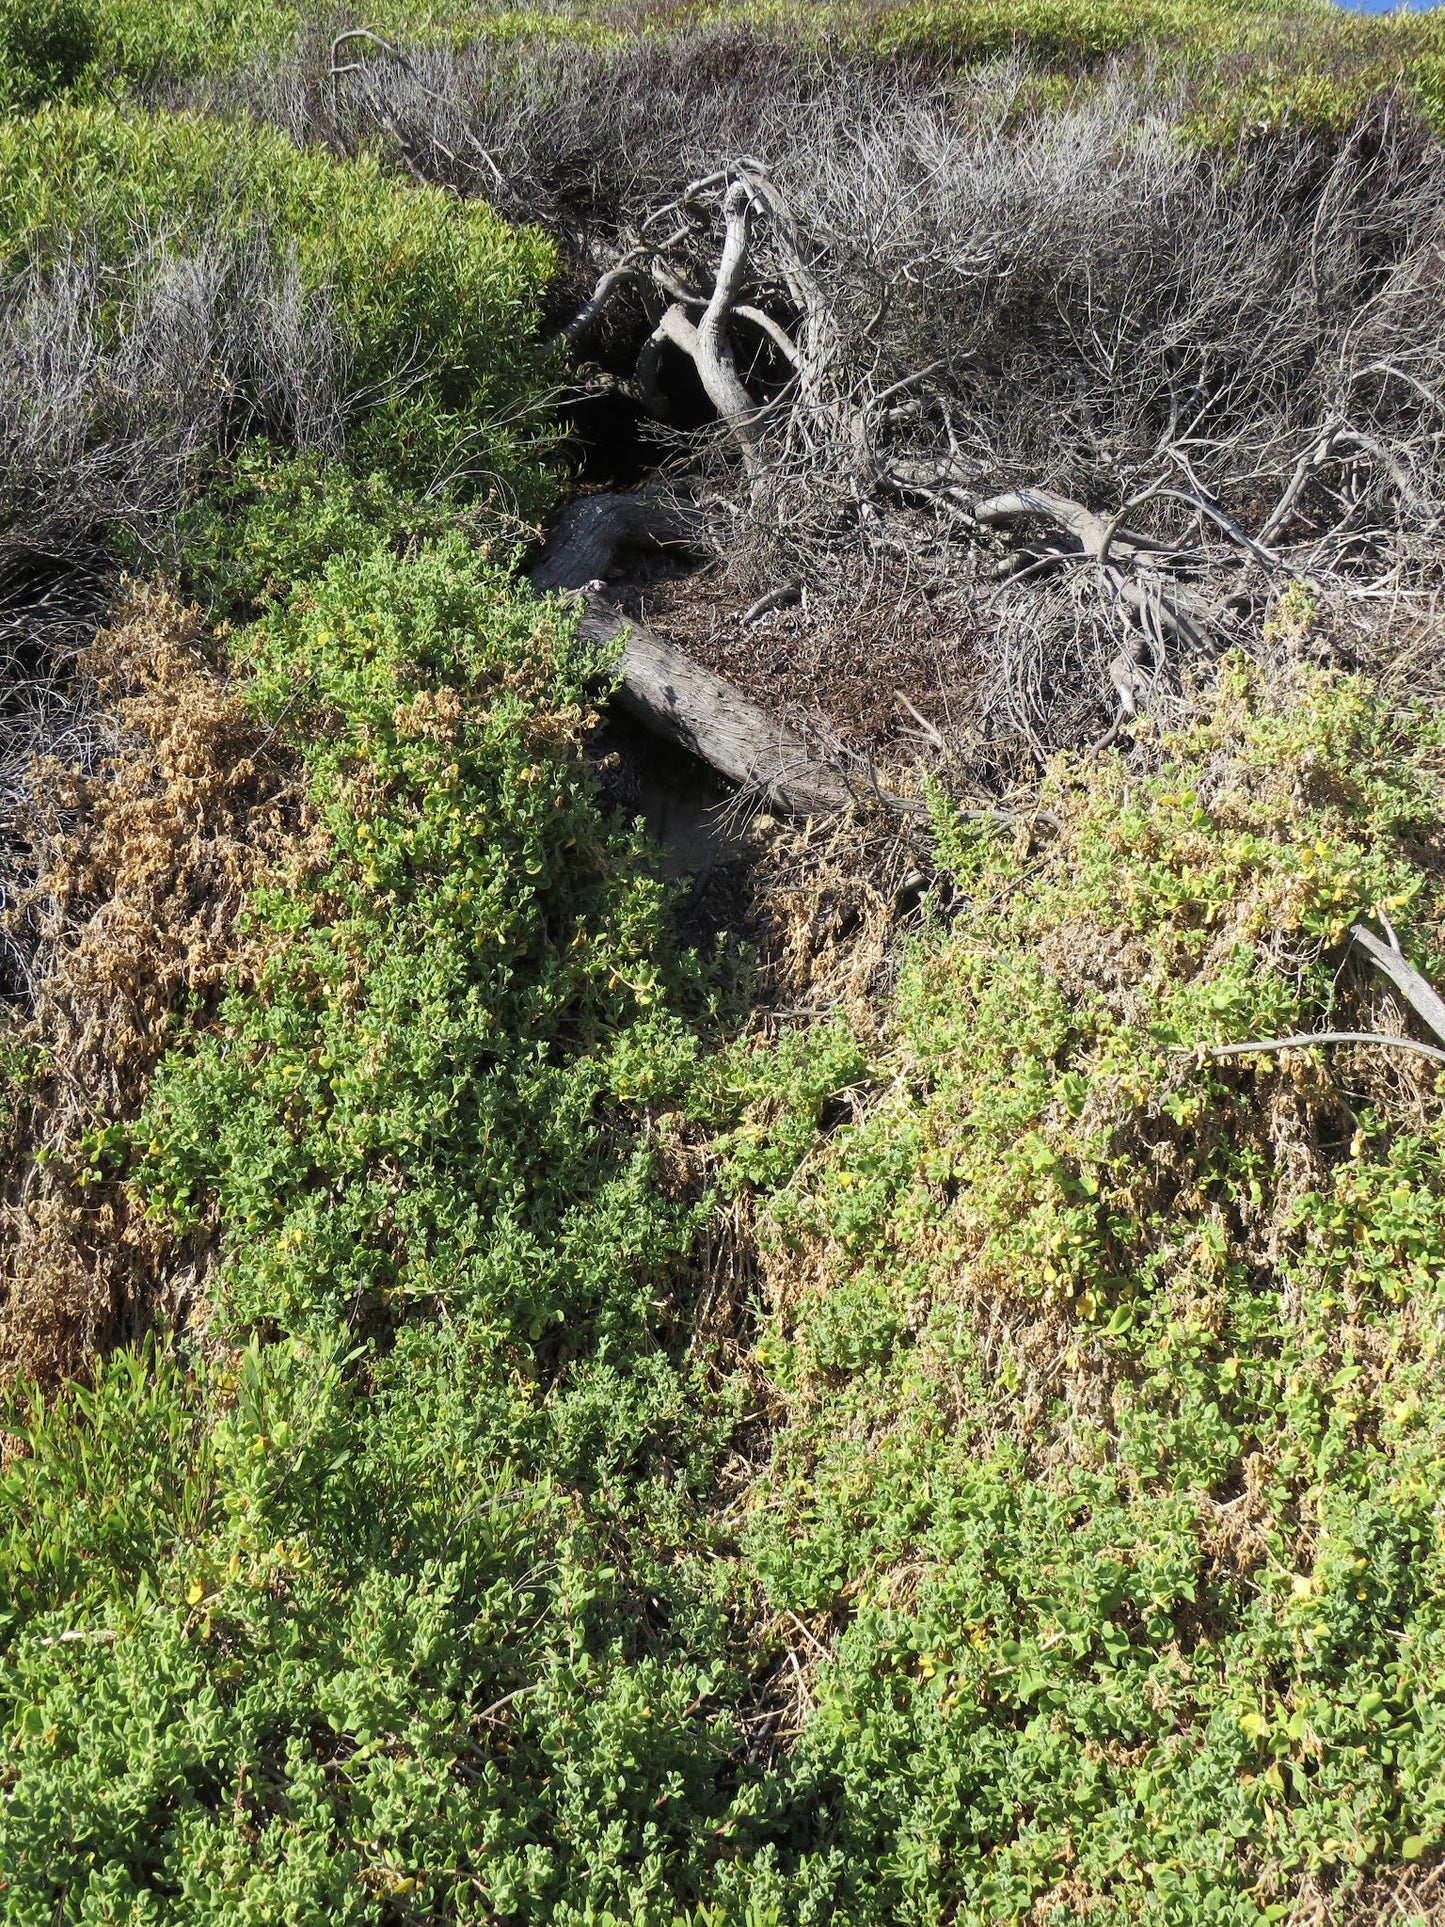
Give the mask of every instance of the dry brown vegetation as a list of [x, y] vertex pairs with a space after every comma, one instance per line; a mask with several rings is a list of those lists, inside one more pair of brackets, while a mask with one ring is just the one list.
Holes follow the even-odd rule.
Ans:
[[[1040, 112], [1037, 73], [1010, 59], [952, 78], [918, 65], [862, 62], [738, 28], [616, 53], [569, 45], [407, 50], [359, 33], [283, 69], [228, 83], [228, 100], [347, 151], [376, 138], [413, 172], [550, 226], [568, 250], [573, 306], [559, 309], [583, 420], [601, 397], [635, 412], [641, 451], [673, 481], [667, 540], [684, 517], [707, 573], [689, 589], [663, 582], [648, 615], [757, 694], [811, 692], [811, 708], [863, 748], [907, 737], [897, 685], [980, 778], [996, 780], [1051, 747], [1117, 734], [1141, 708], [1174, 716], [1189, 679], [1228, 646], [1257, 650], [1263, 616], [1292, 579], [1330, 611], [1337, 660], [1379, 660], [1401, 618], [1429, 619], [1439, 588], [1445, 353], [1438, 289], [1445, 232], [1438, 142], [1391, 104], [1337, 140], [1281, 136], [1262, 150], [1195, 150], [1179, 137], [1183, 95], [1134, 66]], [[625, 415], [611, 415], [597, 456], [626, 464]], [[760, 596], [769, 599], [761, 638], [742, 615]], [[626, 586], [637, 564], [624, 554], [612, 572]]]
[[53, 756], [31, 770], [31, 880], [8, 916], [10, 939], [28, 959], [33, 1000], [7, 1041], [11, 1079], [0, 1203], [0, 1371], [48, 1378], [76, 1371], [99, 1345], [139, 1331], [161, 1312], [177, 1314], [197, 1299], [208, 1258], [203, 1246], [175, 1252], [143, 1218], [116, 1177], [107, 1132], [139, 1111], [151, 1074], [184, 1022], [203, 1022], [227, 980], [245, 980], [248, 954], [243, 915], [247, 890], [302, 824], [300, 793], [291, 755], [260, 732], [205, 642], [199, 613], [163, 586], [132, 583], [75, 667], [95, 709], [114, 720], [110, 747], [86, 768]]

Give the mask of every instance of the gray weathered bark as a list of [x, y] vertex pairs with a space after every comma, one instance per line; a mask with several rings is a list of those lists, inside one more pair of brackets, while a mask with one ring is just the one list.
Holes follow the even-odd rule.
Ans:
[[730, 684], [643, 625], [626, 620], [594, 593], [580, 593], [582, 633], [604, 643], [626, 638], [613, 701], [649, 731], [696, 756], [743, 789], [759, 794], [779, 813], [811, 815], [844, 809], [852, 799], [847, 783], [834, 770], [811, 755], [804, 740]]

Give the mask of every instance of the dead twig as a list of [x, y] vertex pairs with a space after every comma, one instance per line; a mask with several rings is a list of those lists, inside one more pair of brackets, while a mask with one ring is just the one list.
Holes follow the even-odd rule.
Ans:
[[1416, 1014], [1445, 1042], [1445, 1002], [1429, 982], [1404, 959], [1395, 931], [1383, 914], [1380, 919], [1385, 929], [1388, 941], [1383, 943], [1363, 925], [1352, 925], [1350, 935], [1367, 953], [1382, 972], [1398, 988]]
[[1349, 1044], [1374, 1045], [1406, 1051], [1445, 1064], [1445, 1051], [1410, 1038], [1383, 1033], [1343, 1031], [1298, 1034], [1274, 1039], [1244, 1041], [1230, 1044], [1175, 1047], [1175, 1054], [1187, 1056], [1200, 1052], [1214, 1059], [1250, 1054], [1275, 1053], [1285, 1050]]

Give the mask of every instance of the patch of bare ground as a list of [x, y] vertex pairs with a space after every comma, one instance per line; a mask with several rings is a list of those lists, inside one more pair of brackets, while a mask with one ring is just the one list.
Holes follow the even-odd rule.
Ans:
[[1286, 1927], [1440, 1927], [1445, 1921], [1445, 1866], [1436, 1865], [1423, 1869], [1407, 1865], [1384, 1868], [1366, 1880], [1341, 1892], [1322, 1887], [1313, 1876], [1307, 1876], [1287, 1917]]

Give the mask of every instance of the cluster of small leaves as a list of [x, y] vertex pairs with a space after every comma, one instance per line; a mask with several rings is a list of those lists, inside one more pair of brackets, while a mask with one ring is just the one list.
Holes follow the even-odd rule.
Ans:
[[[627, 1919], [670, 1921], [667, 1894], [706, 1848], [716, 1742], [697, 1710], [715, 1683], [713, 1669], [627, 1625], [637, 1610], [582, 1501], [504, 1452], [524, 1402], [487, 1377], [489, 1358], [459, 1333], [437, 1333], [385, 1360], [299, 1341], [246, 1351], [232, 1367], [188, 1376], [172, 1365], [123, 1352], [48, 1412], [11, 1408], [4, 1417], [29, 1452], [6, 1473], [3, 1557], [8, 1582], [0, 1682], [7, 1727], [2, 1843], [7, 1917], [17, 1921], [360, 1921], [397, 1917], [582, 1919], [581, 1895]], [[707, 1647], [706, 1627], [689, 1626], [692, 1648]]]
[[791, 1864], [788, 1892], [851, 1920], [996, 1922], [1051, 1905], [1106, 1921], [1253, 1924], [1285, 1916], [1305, 1875], [1330, 1884], [1430, 1859], [1443, 1847], [1445, 1493], [1445, 1121], [1432, 1081], [1360, 1056], [1210, 1062], [1182, 1047], [1311, 1028], [1337, 1000], [1372, 995], [1340, 970], [1348, 924], [1384, 909], [1437, 974], [1444, 911], [1439, 721], [1391, 718], [1360, 684], [1322, 679], [1287, 709], [1253, 713], [1242, 675], [1228, 676], [1213, 721], [1170, 749], [1160, 775], [1132, 778], [1121, 761], [1057, 771], [1042, 800], [1058, 826], [1016, 843], [939, 805], [937, 830], [962, 901], [916, 948], [901, 983], [876, 1106], [777, 1193], [770, 1208], [780, 1302], [763, 1354], [790, 1407], [748, 1545], [774, 1609], [842, 1630], [793, 1761], [793, 1797], [829, 1817], [823, 1845]]
[[0, 1717], [8, 1730], [0, 1836], [8, 1918], [30, 1920], [493, 1918], [666, 1920], [716, 1852], [728, 1793], [713, 1771], [729, 1733], [716, 1701], [729, 1648], [697, 1509], [729, 1415], [675, 1336], [697, 1207], [662, 1178], [651, 1115], [690, 1086], [709, 998], [705, 974], [671, 942], [664, 895], [632, 841], [602, 825], [579, 745], [594, 662], [555, 612], [515, 595], [503, 568], [454, 535], [408, 550], [353, 548], [232, 643], [258, 709], [306, 754], [318, 832], [254, 907], [270, 963], [160, 1075], [132, 1146], [135, 1197], [178, 1230], [219, 1219], [225, 1273], [202, 1360], [123, 1353], [46, 1408], [17, 1391], [8, 1406]]
[[[444, 1290], [449, 1302], [488, 1303], [525, 1337], [579, 1314], [594, 1254], [565, 1230], [571, 1213], [595, 1225], [601, 1197], [616, 1192], [620, 1230], [645, 1192], [647, 1163], [614, 1165], [615, 1106], [636, 1092], [635, 1034], [647, 1032], [650, 1096], [685, 1078], [696, 1044], [673, 1012], [683, 966], [670, 962], [660, 888], [609, 850], [578, 749], [589, 660], [558, 617], [508, 597], [503, 572], [453, 535], [408, 555], [339, 556], [291, 608], [249, 630], [244, 641], [256, 704], [278, 725], [310, 736], [309, 772], [326, 853], [257, 904], [273, 949], [259, 997], [227, 1008], [227, 1029], [165, 1083], [140, 1134], [152, 1138], [141, 1181], [178, 1214], [213, 1196], [238, 1239], [229, 1295], [239, 1317], [299, 1326], [314, 1308], [327, 1316], [392, 1296]], [[468, 1178], [439, 1223], [433, 1211], [439, 1174], [418, 1186], [433, 1158]], [[615, 1297], [618, 1249], [610, 1248], [593, 1290]], [[335, 1262], [318, 1269], [317, 1216], [328, 1219]], [[545, 1252], [529, 1226], [565, 1227]]]
[[[1392, 715], [1358, 682], [1320, 677], [1271, 707], [1231, 670], [1210, 718], [1139, 771], [1115, 756], [1053, 772], [1034, 829], [1005, 834], [936, 800], [934, 834], [955, 895], [907, 958], [889, 1027], [871, 1053], [838, 1025], [708, 1057], [708, 973], [678, 950], [642, 848], [601, 821], [579, 747], [596, 665], [555, 610], [516, 596], [499, 561], [375, 485], [328, 492], [305, 467], [256, 477], [212, 559], [225, 601], [263, 611], [230, 642], [260, 715], [305, 754], [316, 832], [253, 905], [270, 963], [167, 1066], [128, 1148], [135, 1199], [184, 1235], [216, 1226], [224, 1261], [204, 1354], [122, 1353], [46, 1407], [17, 1390], [6, 1405], [0, 1699], [7, 1735], [0, 1855], [15, 1920], [499, 1919], [775, 1927], [780, 1922], [999, 1922], [1055, 1905], [1105, 1920], [1256, 1925], [1284, 1915], [1299, 1885], [1430, 1863], [1444, 1840], [1444, 1500], [1445, 1131], [1432, 1078], [1371, 1055], [1209, 1064], [1195, 1046], [1309, 1025], [1375, 994], [1340, 964], [1348, 925], [1383, 910], [1429, 970], [1444, 912], [1439, 722]], [[761, 1220], [775, 1314], [733, 1383], [693, 1355], [685, 1298], [702, 1201], [677, 1182], [674, 1149], [699, 1132]], [[715, 1501], [724, 1452], [762, 1371], [772, 1379], [776, 1445], [738, 1540]], [[744, 1741], [781, 1626], [803, 1627], [808, 1713], [792, 1746], [771, 1758]], [[828, 1130], [838, 1092], [869, 1086], [858, 1122]], [[752, 1596], [774, 1631], [740, 1642], [736, 1615]]]
[[472, 506], [470, 511], [444, 492], [422, 497], [400, 485], [384, 468], [362, 471], [306, 453], [282, 457], [271, 443], [258, 439], [240, 446], [228, 467], [187, 511], [180, 534], [186, 575], [212, 615], [233, 622], [248, 620], [287, 600], [331, 564], [374, 557], [384, 550], [401, 557], [422, 543], [451, 533], [466, 534], [488, 559], [497, 555], [497, 518]]

